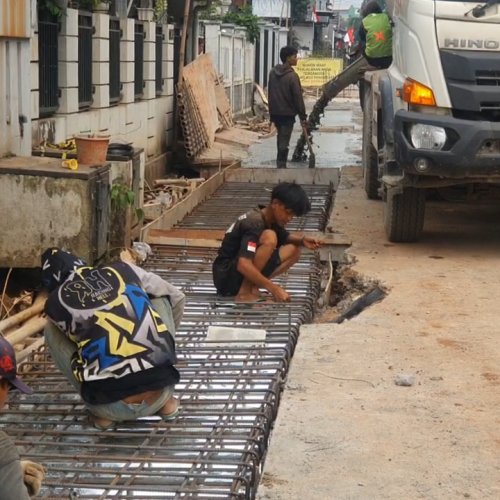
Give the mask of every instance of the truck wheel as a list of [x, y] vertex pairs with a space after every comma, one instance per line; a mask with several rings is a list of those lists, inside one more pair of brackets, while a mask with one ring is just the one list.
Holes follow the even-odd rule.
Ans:
[[373, 146], [371, 141], [373, 124], [372, 117], [373, 104], [370, 92], [370, 86], [364, 85], [365, 90], [363, 102], [364, 100], [362, 147], [362, 159], [364, 183], [364, 187], [368, 198], [373, 200], [380, 198], [379, 191], [380, 184], [378, 178], [378, 155], [377, 151]]
[[387, 237], [391, 242], [413, 242], [418, 240], [423, 228], [425, 209], [425, 190], [413, 188], [405, 188], [402, 192], [396, 193], [392, 190], [387, 190], [386, 201], [384, 208], [384, 224]]

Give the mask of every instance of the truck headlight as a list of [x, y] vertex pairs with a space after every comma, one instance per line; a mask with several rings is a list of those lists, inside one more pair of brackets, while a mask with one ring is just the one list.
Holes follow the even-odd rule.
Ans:
[[441, 150], [444, 146], [447, 138], [445, 128], [423, 124], [413, 124], [410, 129], [410, 136], [413, 146], [418, 149], [437, 150]]

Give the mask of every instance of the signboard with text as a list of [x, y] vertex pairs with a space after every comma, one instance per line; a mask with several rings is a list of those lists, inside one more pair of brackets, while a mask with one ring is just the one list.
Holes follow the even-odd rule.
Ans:
[[285, 18], [290, 17], [290, 0], [252, 0], [252, 11], [253, 15], [264, 18]]
[[339, 74], [343, 69], [343, 59], [323, 58], [306, 58], [304, 59], [299, 59], [295, 70], [299, 76], [303, 87], [317, 87], [321, 86]]

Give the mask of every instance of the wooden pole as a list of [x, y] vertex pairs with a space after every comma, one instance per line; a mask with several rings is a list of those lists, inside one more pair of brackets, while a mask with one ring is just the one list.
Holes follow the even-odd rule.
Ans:
[[16, 359], [18, 364], [26, 359], [32, 352], [36, 350], [43, 345], [45, 341], [44, 337], [42, 337], [37, 339], [23, 350], [16, 353]]
[[[178, 78], [176, 87], [176, 94], [178, 97], [182, 89], [183, 71], [185, 63], [185, 54], [186, 48], [187, 30], [189, 23], [189, 16], [191, 8], [191, 0], [185, 0], [184, 9], [183, 25], [179, 53], [179, 65]], [[172, 149], [175, 154], [179, 148], [177, 143], [180, 118], [179, 105], [179, 97], [175, 107], [175, 112], [173, 128], [173, 140]]]
[[28, 337], [43, 330], [48, 322], [47, 318], [41, 316], [37, 316], [31, 318], [22, 326], [18, 329], [8, 334], [5, 338], [13, 345], [14, 345]]
[[187, 31], [189, 23], [190, 12], [191, 8], [191, 0], [185, 0], [184, 11], [183, 24], [183, 28], [181, 37], [181, 41], [179, 53], [179, 62], [178, 85], [182, 84], [183, 70], [185, 63], [185, 56], [187, 35]]
[[10, 317], [0, 321], [0, 332], [8, 330], [13, 327], [22, 323], [33, 316], [42, 312], [43, 311], [46, 300], [47, 297], [45, 293], [40, 293], [37, 297], [34, 302], [31, 306]]

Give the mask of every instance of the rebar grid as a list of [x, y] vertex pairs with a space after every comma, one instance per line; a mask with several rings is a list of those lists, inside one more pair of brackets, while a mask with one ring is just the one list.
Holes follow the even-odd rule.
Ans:
[[[307, 253], [288, 273], [277, 280], [293, 297], [290, 304], [261, 303], [248, 306], [217, 297], [212, 282], [211, 267], [216, 249], [157, 246], [146, 267], [183, 289], [187, 297], [184, 317], [176, 336], [181, 382], [175, 387], [182, 409], [175, 421], [167, 423], [155, 416], [137, 421], [121, 423], [113, 431], [99, 432], [90, 425], [83, 403], [72, 387], [57, 370], [43, 347], [33, 354], [23, 366], [24, 378], [34, 390], [34, 395], [11, 394], [9, 407], [0, 414], [0, 425], [15, 441], [23, 456], [44, 464], [48, 472], [40, 498], [117, 499], [189, 498], [211, 499], [220, 498], [254, 498], [259, 479], [273, 421], [276, 417], [280, 395], [297, 339], [300, 325], [312, 319], [314, 306], [320, 290], [321, 270], [318, 256]], [[211, 325], [266, 329], [266, 342], [252, 347], [222, 346], [206, 341], [207, 328]], [[245, 189], [232, 202], [236, 216], [255, 205], [257, 191], [254, 184], [244, 184]], [[299, 220], [299, 226], [308, 230], [323, 230], [316, 211]], [[203, 229], [213, 229], [226, 224], [228, 210], [224, 210], [224, 217], [212, 215], [204, 222]], [[317, 195], [316, 206], [328, 206], [331, 190], [321, 185], [323, 200]], [[223, 186], [213, 198], [217, 200], [227, 198], [227, 192], [234, 194], [233, 186]], [[200, 212], [215, 201], [211, 199], [198, 208]]]
[[[193, 212], [182, 220], [176, 227], [187, 229], [226, 229], [238, 216], [259, 205], [267, 205], [270, 201], [273, 184], [264, 183], [236, 182], [227, 182], [213, 194], [211, 198], [196, 207]], [[311, 202], [311, 211], [304, 217], [295, 218], [287, 227], [290, 231], [322, 231], [326, 224], [333, 193], [333, 185], [302, 185]]]

